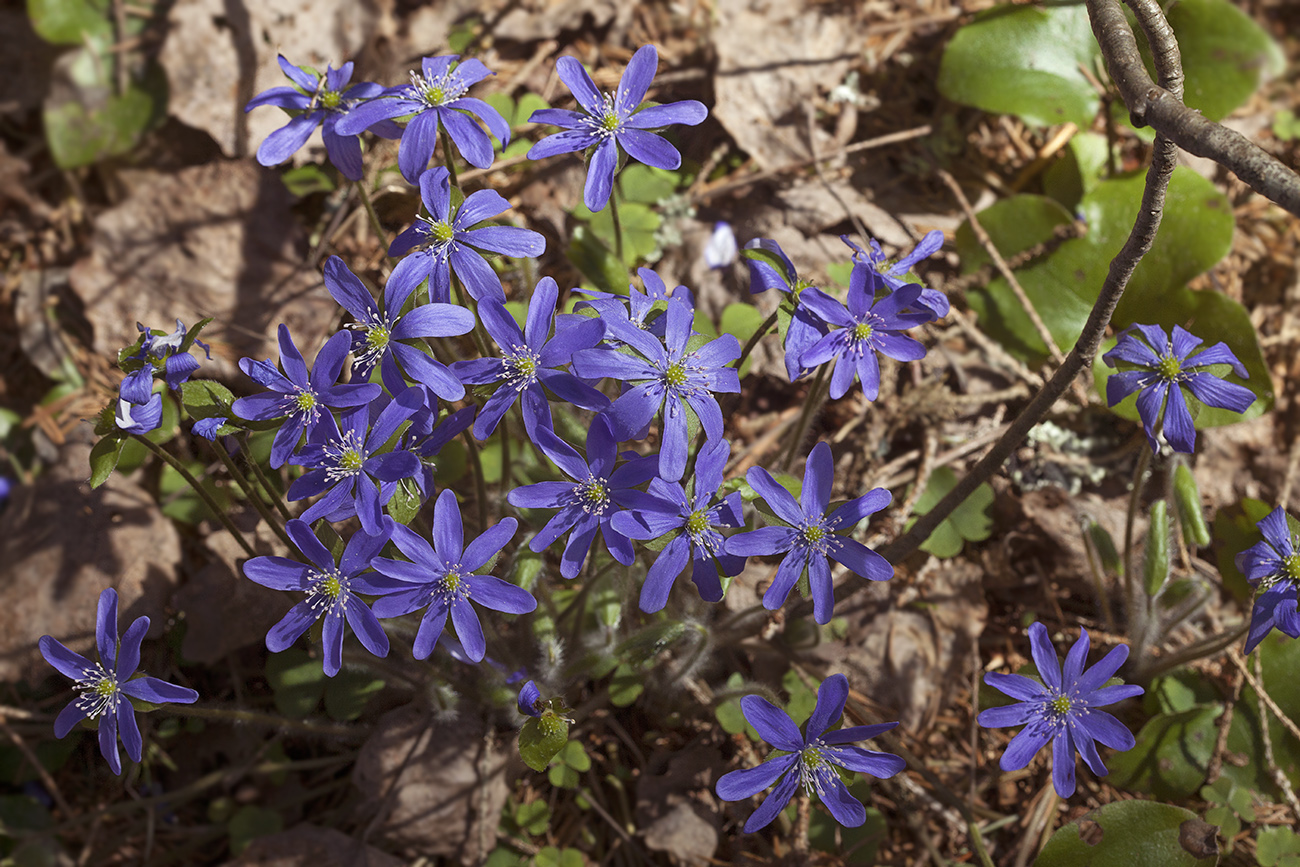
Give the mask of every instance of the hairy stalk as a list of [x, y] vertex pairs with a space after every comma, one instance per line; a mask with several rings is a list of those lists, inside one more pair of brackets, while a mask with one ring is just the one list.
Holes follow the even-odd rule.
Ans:
[[487, 516], [487, 501], [486, 484], [478, 445], [474, 439], [470, 430], [464, 430], [463, 435], [466, 442], [469, 461], [474, 479], [480, 533], [488, 527]]
[[788, 472], [801, 443], [807, 432], [813, 417], [825, 399], [827, 390], [826, 386], [827, 374], [830, 363], [820, 365], [810, 386], [798, 421], [791, 432], [791, 439], [782, 466], [782, 472]]
[[443, 152], [445, 166], [448, 171], [451, 186], [460, 189], [456, 164], [452, 156], [452, 149], [449, 135], [445, 128], [440, 126], [440, 139]]
[[625, 267], [624, 254], [623, 232], [617, 204], [618, 192], [617, 182], [610, 191], [609, 204], [615, 239], [615, 254], [620, 264]]
[[735, 370], [740, 371], [751, 353], [758, 343], [778, 321], [778, 312], [774, 311], [759, 327], [749, 339], [743, 348], [741, 353], [735, 364]]
[[1138, 659], [1133, 680], [1147, 682], [1164, 673], [1198, 660], [1212, 658], [1246, 636], [1249, 630], [1249, 620], [1245, 620], [1232, 630], [1214, 635], [1196, 642], [1178, 651], [1151, 661], [1149, 665], [1143, 665], [1144, 659]]
[[380, 222], [363, 179], [354, 183], [368, 216], [371, 227], [381, 245], [387, 248], [387, 240], [386, 233]]
[[488, 339], [477, 311], [477, 303], [468, 297], [458, 276], [452, 271], [451, 282], [459, 305], [474, 314], [475, 324], [471, 334], [477, 350], [482, 358], [490, 358], [491, 354], [488, 348]]
[[293, 517], [278, 489], [272, 485], [270, 479], [262, 469], [259, 462], [252, 458], [247, 431], [241, 431], [238, 436], [242, 453], [254, 472], [259, 482], [271, 497], [273, 504], [284, 519], [287, 520]]
[[178, 704], [161, 705], [159, 710], [177, 716], [227, 721], [232, 724], [255, 725], [303, 734], [339, 738], [364, 739], [370, 730], [365, 726], [317, 722], [304, 719], [293, 719], [281, 716], [240, 709]]
[[1134, 538], [1136, 515], [1140, 507], [1142, 491], [1144, 487], [1152, 453], [1145, 445], [1140, 445], [1138, 461], [1135, 468], [1126, 511], [1124, 546], [1124, 577], [1125, 601], [1131, 620], [1134, 615], [1134, 609], [1138, 602], [1134, 578]]
[[211, 444], [213, 450], [262, 518], [283, 542], [291, 548], [295, 547], [285, 530], [282, 522], [266, 503], [247, 477], [237, 466], [223, 445], [214, 440]]
[[506, 505], [505, 497], [512, 487], [512, 455], [510, 445], [510, 430], [507, 415], [502, 415], [498, 426], [498, 430], [501, 438], [501, 492], [503, 516]]
[[177, 471], [182, 477], [195, 491], [212, 513], [235, 538], [250, 558], [258, 556], [240, 530], [234, 525], [226, 511], [217, 504], [210, 494], [178, 459], [143, 435], [131, 434], [134, 439], [141, 443], [155, 455]]

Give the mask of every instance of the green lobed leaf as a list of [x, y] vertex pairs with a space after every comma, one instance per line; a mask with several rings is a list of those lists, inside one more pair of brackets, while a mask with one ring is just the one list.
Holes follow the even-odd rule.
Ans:
[[[736, 337], [743, 348], [759, 329], [765, 318], [755, 305], [743, 302], [735, 302], [725, 307], [719, 320], [719, 331]], [[739, 373], [740, 378], [746, 376], [752, 364], [752, 358], [747, 358]]]
[[644, 675], [639, 667], [634, 667], [625, 663], [620, 663], [615, 670], [609, 686], [609, 697], [612, 704], [617, 707], [627, 707], [633, 704], [644, 690]]
[[327, 679], [324, 690], [324, 704], [326, 713], [333, 719], [341, 721], [352, 721], [360, 717], [371, 697], [379, 693], [386, 686], [385, 681], [360, 671], [343, 669], [336, 676]]
[[529, 718], [521, 728], [518, 745], [521, 758], [532, 770], [540, 772], [545, 771], [550, 763], [568, 743], [569, 722], [551, 710], [547, 710], [538, 718]]
[[[992, 518], [986, 513], [994, 498], [992, 488], [985, 482], [975, 489], [944, 521], [940, 523], [920, 547], [936, 557], [949, 558], [960, 553], [966, 541], [983, 541], [991, 534]], [[932, 473], [926, 488], [912, 510], [916, 516], [927, 514], [957, 483], [957, 475], [950, 467], [939, 467]], [[917, 520], [914, 516], [907, 522], [909, 527]]]
[[142, 134], [165, 117], [167, 94], [166, 76], [155, 63], [147, 67], [145, 77], [140, 81], [131, 80], [123, 93], [116, 93], [110, 76], [113, 66], [112, 58], [89, 47], [79, 48], [65, 63], [71, 86], [46, 99], [43, 108], [44, 128], [52, 157], [60, 168], [69, 169], [92, 164], [102, 159], [124, 153], [134, 147]]
[[569, 261], [601, 291], [625, 294], [628, 283], [628, 269], [613, 253], [609, 246], [587, 226], [574, 227], [567, 253]]
[[1189, 797], [1201, 787], [1213, 749], [1217, 732], [1215, 721], [1224, 712], [1221, 704], [1204, 704], [1180, 712], [1159, 714], [1149, 719], [1136, 736], [1136, 745], [1130, 750], [1114, 754], [1108, 761], [1111, 774], [1110, 782], [1119, 788], [1149, 794], [1157, 798], [1171, 800]]
[[1218, 510], [1212, 524], [1212, 534], [1215, 545], [1217, 565], [1225, 586], [1238, 602], [1244, 603], [1251, 598], [1253, 592], [1244, 574], [1236, 567], [1235, 556], [1263, 538], [1256, 525], [1273, 509], [1268, 503], [1252, 498], [1245, 498], [1238, 504], [1233, 504]]
[[1288, 856], [1300, 855], [1300, 837], [1291, 829], [1283, 827], [1260, 828], [1256, 840], [1256, 856], [1261, 867], [1280, 867]]
[[544, 834], [549, 826], [551, 813], [550, 808], [546, 801], [540, 799], [529, 803], [521, 804], [515, 811], [513, 819], [520, 829], [532, 836], [536, 836]]
[[808, 686], [794, 669], [789, 669], [782, 678], [782, 686], [790, 697], [784, 710], [796, 724], [800, 726], [810, 717], [816, 703], [816, 692]]
[[1084, 5], [1080, 4], [1046, 6], [1001, 5], [976, 16], [974, 20], [957, 31], [946, 48], [939, 69], [938, 88], [946, 98], [989, 111], [1015, 114], [1031, 124], [1041, 126], [1072, 122], [1086, 130], [1099, 108], [1099, 98], [1080, 68], [1096, 69], [1100, 56]]
[[1084, 195], [1091, 192], [1101, 180], [1107, 165], [1107, 149], [1110, 145], [1103, 134], [1084, 131], [1073, 136], [1058, 158], [1043, 173], [1043, 191], [1049, 197], [1055, 200], [1072, 213]]
[[213, 380], [203, 379], [190, 379], [180, 385], [180, 398], [187, 414], [195, 420], [218, 417], [234, 417], [232, 406], [234, 399], [233, 393], [224, 385]]
[[1195, 814], [1180, 807], [1143, 800], [1124, 800], [1110, 803], [1059, 829], [1043, 848], [1035, 862], [1035, 867], [1113, 867], [1119, 865], [1162, 867], [1213, 867], [1217, 862], [1217, 848], [1211, 853], [1188, 851], [1196, 848], [1203, 825]]
[[255, 838], [281, 831], [284, 826], [283, 819], [279, 813], [267, 808], [255, 805], [247, 805], [240, 808], [230, 819], [228, 829], [231, 853], [237, 856], [245, 850]]
[[[1245, 762], [1225, 762], [1222, 773], [1239, 785], [1274, 799], [1282, 798], [1265, 759], [1258, 715], [1259, 704], [1255, 691], [1248, 685], [1242, 688], [1226, 744], [1227, 754], [1245, 757]], [[1281, 711], [1293, 720], [1300, 718], [1300, 678], [1295, 677], [1300, 668], [1300, 642], [1273, 629], [1262, 641], [1256, 651], [1262, 664], [1264, 688]], [[1270, 714], [1268, 724], [1277, 766], [1291, 781], [1293, 786], [1300, 785], [1300, 743]]]
[[108, 3], [104, 0], [27, 0], [27, 11], [34, 30], [43, 40], [56, 45], [84, 45], [90, 37], [111, 41], [114, 36]]

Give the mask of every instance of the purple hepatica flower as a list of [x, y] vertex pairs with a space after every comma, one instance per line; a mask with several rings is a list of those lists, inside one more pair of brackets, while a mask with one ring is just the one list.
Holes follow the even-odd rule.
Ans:
[[568, 580], [577, 577], [596, 534], [600, 531], [611, 554], [619, 563], [630, 565], [636, 557], [631, 541], [611, 526], [611, 517], [621, 509], [636, 508], [647, 504], [649, 495], [633, 489], [655, 477], [658, 467], [657, 456], [633, 457], [615, 469], [617, 443], [604, 416], [596, 416], [588, 432], [586, 459], [547, 429], [537, 429], [537, 442], [542, 451], [573, 481], [550, 481], [514, 488], [507, 496], [508, 503], [519, 508], [559, 509], [529, 543], [531, 551], [541, 552], [567, 531], [572, 530], [561, 559], [561, 575]]
[[1220, 364], [1229, 365], [1238, 376], [1248, 379], [1249, 373], [1224, 342], [1220, 342], [1192, 355], [1203, 341], [1175, 324], [1172, 330], [1172, 341], [1163, 328], [1153, 325], [1135, 325], [1121, 335], [1118, 344], [1102, 357], [1109, 366], [1132, 365], [1137, 369], [1124, 369], [1107, 379], [1107, 401], [1111, 408], [1137, 390], [1137, 409], [1153, 451], [1159, 451], [1158, 433], [1162, 431], [1174, 451], [1189, 453], [1194, 452], [1196, 433], [1183, 391], [1184, 387], [1203, 404], [1242, 413], [1255, 401], [1255, 394], [1243, 386], [1227, 382], [1204, 368]]
[[583, 378], [609, 377], [633, 383], [607, 410], [615, 438], [622, 442], [637, 437], [657, 413], [663, 412], [659, 475], [667, 481], [679, 481], [684, 474], [690, 439], [687, 412], [694, 411], [709, 441], [723, 438], [723, 417], [713, 392], [739, 393], [740, 385], [737, 370], [723, 366], [738, 359], [741, 346], [734, 335], [725, 334], [696, 349], [691, 349], [693, 313], [684, 303], [669, 301], [666, 313], [665, 343], [632, 325], [613, 318], [607, 322], [608, 335], [626, 344], [639, 355], [629, 355], [606, 347], [573, 353], [573, 370]]
[[1135, 746], [1135, 737], [1110, 713], [1097, 709], [1145, 692], [1136, 685], [1105, 685], [1128, 657], [1128, 646], [1118, 645], [1092, 668], [1085, 670], [1090, 641], [1086, 629], [1068, 653], [1063, 673], [1044, 625], [1037, 622], [1028, 628], [1031, 650], [1041, 681], [1021, 675], [991, 672], [985, 675], [985, 683], [1019, 701], [980, 712], [979, 725], [992, 728], [1028, 724], [1010, 742], [999, 763], [1003, 771], [1015, 771], [1026, 767], [1036, 753], [1051, 740], [1053, 759], [1052, 777], [1057, 794], [1066, 799], [1075, 792], [1075, 749], [1094, 773], [1100, 776], [1108, 773], [1096, 749], [1095, 740], [1122, 752]]
[[348, 88], [354, 65], [349, 61], [336, 70], [331, 65], [323, 76], [292, 65], [281, 54], [277, 60], [285, 74], [296, 86], [274, 87], [254, 97], [245, 107], [245, 112], [266, 104], [299, 113], [285, 126], [267, 136], [257, 150], [257, 159], [263, 166], [273, 166], [285, 161], [303, 146], [316, 128], [320, 126], [329, 161], [349, 180], [360, 181], [364, 172], [358, 135], [367, 127], [385, 138], [397, 138], [402, 134], [395, 124], [381, 119], [373, 124], [363, 124], [345, 134], [338, 129], [343, 120], [385, 90], [377, 83], [360, 83]]
[[385, 90], [382, 95], [357, 108], [338, 124], [338, 132], [351, 136], [379, 121], [410, 115], [399, 149], [398, 164], [403, 177], [415, 185], [434, 154], [441, 124], [467, 162], [481, 169], [489, 169], [493, 160], [493, 143], [474, 118], [482, 120], [504, 148], [510, 141], [510, 127], [501, 115], [484, 101], [464, 96], [470, 86], [493, 74], [481, 61], [471, 58], [456, 64], [459, 54], [422, 58], [422, 74], [411, 71], [410, 83]]
[[356, 515], [367, 533], [374, 535], [382, 532], [382, 507], [394, 494], [398, 480], [416, 476], [420, 470], [419, 458], [405, 450], [377, 453], [395, 434], [400, 425], [424, 405], [423, 389], [413, 386], [398, 394], [379, 414], [371, 426], [369, 407], [358, 407], [343, 413], [341, 433], [331, 414], [325, 414], [301, 451], [290, 459], [292, 463], [307, 466], [310, 470], [292, 483], [288, 492], [291, 501], [321, 494], [326, 494], [299, 517], [309, 523], [322, 518], [334, 523]]
[[648, 130], [675, 124], [698, 125], [708, 114], [703, 103], [693, 100], [651, 106], [638, 110], [657, 68], [657, 52], [652, 45], [639, 48], [630, 60], [614, 94], [602, 95], [580, 62], [567, 55], [556, 60], [558, 75], [572, 92], [585, 113], [558, 109], [543, 109], [533, 112], [528, 122], [562, 126], [566, 131], [545, 138], [530, 149], [527, 158], [535, 160], [594, 147], [584, 190], [584, 203], [592, 212], [602, 210], [609, 199], [617, 166], [619, 145], [631, 157], [649, 166], [674, 171], [682, 164], [680, 154], [668, 141]]
[[551, 321], [555, 313], [560, 291], [554, 279], [546, 277], [539, 281], [529, 304], [525, 327], [522, 331], [513, 317], [498, 300], [487, 298], [479, 305], [479, 314], [489, 334], [502, 350], [501, 357], [453, 362], [452, 371], [467, 385], [499, 384], [480, 411], [474, 424], [474, 436], [482, 441], [490, 436], [509, 407], [519, 399], [527, 433], [535, 442], [537, 427], [552, 429], [553, 423], [546, 392], [550, 391], [562, 400], [587, 410], [601, 411], [610, 405], [605, 395], [559, 367], [569, 363], [575, 351], [590, 349], [600, 342], [606, 328], [602, 320], [582, 317], [568, 328], [561, 328], [551, 337]]
[[[190, 375], [201, 366], [199, 361], [192, 356], [185, 345], [187, 330], [182, 320], [176, 319], [176, 331], [170, 334], [158, 333], [137, 322], [137, 330], [145, 334], [138, 357], [163, 361], [163, 377], [169, 388], [174, 390], [190, 378]], [[204, 350], [206, 356], [210, 361], [210, 346], [196, 339], [192, 341]]]
[[1236, 555], [1236, 566], [1257, 590], [1245, 651], [1249, 655], [1274, 626], [1292, 638], [1300, 638], [1300, 614], [1297, 610], [1297, 597], [1300, 590], [1300, 528], [1295, 527], [1284, 510], [1280, 506], [1257, 524], [1263, 535], [1263, 541]]
[[382, 312], [368, 290], [339, 257], [331, 256], [324, 267], [324, 282], [331, 294], [355, 319], [352, 329], [352, 349], [355, 359], [353, 377], [366, 380], [375, 365], [379, 365], [385, 387], [394, 395], [404, 390], [408, 384], [404, 374], [444, 400], [453, 401], [464, 398], [464, 387], [447, 367], [419, 349], [400, 341], [424, 338], [461, 336], [474, 328], [474, 316], [469, 310], [447, 303], [431, 303], [418, 306], [403, 315], [401, 311], [415, 284], [403, 286], [390, 278], [383, 293], [384, 304]]
[[364, 575], [371, 561], [382, 549], [395, 525], [387, 517], [376, 535], [361, 531], [352, 534], [338, 563], [303, 520], [294, 519], [286, 522], [285, 530], [310, 565], [278, 556], [261, 556], [250, 559], [243, 566], [245, 575], [254, 582], [273, 589], [304, 592], [308, 598], [297, 603], [266, 635], [266, 647], [272, 652], [280, 652], [291, 646], [320, 618], [324, 617], [322, 639], [324, 655], [323, 666], [325, 674], [332, 677], [340, 670], [345, 620], [365, 648], [377, 657], [385, 657], [389, 649], [388, 639], [376, 616], [356, 594], [374, 595], [384, 591], [375, 584], [373, 575]]
[[141, 644], [151, 621], [145, 616], [137, 618], [122, 637], [119, 647], [117, 623], [118, 599], [116, 591], [108, 587], [99, 596], [96, 626], [96, 642], [100, 661], [95, 664], [48, 635], [40, 637], [39, 646], [44, 659], [62, 674], [73, 680], [79, 696], [59, 713], [54, 724], [55, 737], [62, 739], [84, 719], [99, 719], [98, 736], [101, 753], [115, 775], [123, 771], [117, 745], [119, 730], [129, 758], [141, 762], [143, 743], [130, 699], [156, 704], [196, 702], [198, 695], [196, 691], [149, 676], [133, 677], [139, 666]]
[[[693, 294], [685, 285], [679, 285], [669, 292], [662, 278], [655, 272], [646, 268], [638, 268], [637, 272], [645, 288], [644, 292], [638, 290], [634, 284], [630, 284], [627, 296], [595, 290], [576, 290], [586, 297], [580, 304], [593, 308], [604, 320], [616, 319], [621, 322], [626, 322], [661, 339], [666, 333], [666, 316], [660, 315], [649, 321], [646, 320], [654, 310], [655, 302], [676, 300], [693, 311], [695, 306]], [[610, 334], [606, 339], [618, 343]]]
[[[870, 251], [863, 249], [846, 236], [841, 236], [841, 240], [855, 251], [854, 260], [864, 261], [880, 275], [880, 279], [890, 290], [895, 291], [914, 284], [907, 282], [904, 278], [918, 262], [925, 260], [943, 247], [944, 235], [941, 230], [933, 230], [925, 235], [912, 251], [895, 262], [890, 262], [884, 254], [878, 241], [870, 239]], [[922, 286], [920, 295], [913, 307], [931, 313], [934, 320], [947, 316], [950, 309], [950, 302], [942, 292]]]
[[862, 520], [887, 506], [893, 497], [886, 489], [877, 488], [860, 497], [845, 503], [828, 516], [834, 468], [829, 445], [820, 441], [809, 454], [799, 502], [763, 468], [753, 467], [746, 473], [749, 484], [764, 499], [775, 515], [790, 526], [770, 526], [729, 537], [724, 548], [728, 553], [744, 557], [787, 553], [779, 566], [775, 579], [763, 596], [763, 605], [770, 610], [779, 609], [804, 570], [808, 571], [816, 623], [825, 624], [831, 620], [834, 601], [833, 587], [828, 559], [837, 561], [856, 574], [874, 581], [887, 580], [893, 576], [893, 567], [880, 555], [840, 531], [851, 531]]
[[434, 422], [434, 412], [426, 405], [411, 416], [411, 424], [404, 436], [404, 441], [399, 448], [413, 452], [420, 461], [420, 470], [414, 477], [423, 499], [427, 498], [434, 488], [434, 478], [437, 468], [436, 459], [442, 448], [472, 425], [477, 412], [477, 407], [469, 406], [451, 413]]
[[522, 687], [517, 698], [517, 704], [520, 714], [537, 718], [542, 717], [543, 706], [540, 691], [535, 682], [529, 679]]
[[812, 285], [798, 278], [794, 265], [776, 242], [769, 239], [754, 239], [746, 243], [744, 257], [750, 267], [750, 293], [757, 294], [773, 287], [789, 297], [781, 302], [790, 314], [784, 341], [785, 363], [789, 379], [792, 383], [810, 371], [800, 362], [801, 354], [828, 333], [830, 327], [809, 308], [799, 303], [802, 292]]
[[162, 412], [162, 395], [152, 393], [153, 377], [153, 367], [146, 366], [126, 376], [120, 386], [119, 395], [115, 408], [115, 423], [118, 428], [129, 434], [143, 435], [157, 428], [161, 422]]
[[808, 796], [815, 792], [837, 822], [846, 827], [859, 827], [866, 821], [865, 807], [849, 793], [834, 766], [887, 779], [905, 768], [907, 763], [899, 756], [852, 746], [856, 742], [871, 739], [898, 726], [896, 722], [826, 731], [841, 719], [848, 694], [847, 678], [839, 673], [824, 680], [818, 690], [816, 705], [802, 735], [789, 715], [761, 697], [750, 695], [740, 699], [745, 718], [763, 738], [786, 755], [770, 757], [756, 768], [731, 771], [718, 779], [715, 789], [720, 800], [737, 801], [752, 797], [776, 782], [777, 786], [745, 823], [744, 830], [748, 834], [767, 826], [788, 803], [801, 783]]
[[[519, 258], [540, 256], [545, 251], [545, 240], [539, 233], [517, 227], [493, 225], [471, 228], [509, 209], [508, 201], [493, 190], [480, 190], [470, 194], [453, 215], [451, 204], [450, 176], [446, 168], [438, 167], [423, 173], [419, 182], [423, 203], [430, 217], [420, 217], [393, 241], [389, 250], [390, 257], [406, 256], [394, 267], [387, 286], [407, 294], [427, 278], [430, 282], [429, 294], [432, 302], [450, 302], [452, 272], [461, 279], [470, 295], [477, 300], [489, 298], [505, 301], [504, 291], [499, 278], [479, 251], [484, 250]], [[418, 247], [416, 253], [405, 254]]]
[[840, 326], [803, 351], [800, 357], [800, 364], [813, 368], [832, 360], [836, 361], [830, 384], [829, 395], [837, 399], [845, 394], [856, 378], [861, 380], [864, 397], [873, 402], [878, 396], [880, 380], [877, 352], [899, 361], [914, 361], [923, 358], [926, 351], [924, 345], [900, 332], [932, 320], [931, 311], [906, 313], [907, 308], [916, 306], [922, 287], [916, 284], [907, 284], [875, 301], [876, 290], [884, 284], [881, 275], [859, 259], [852, 269], [846, 307], [817, 288], [809, 288], [800, 295], [799, 304], [808, 308], [818, 317], [832, 326]]
[[507, 517], [465, 546], [460, 509], [453, 491], [445, 490], [435, 500], [431, 544], [406, 526], [394, 525], [392, 541], [411, 562], [375, 557], [371, 566], [390, 579], [380, 590], [384, 595], [373, 604], [377, 617], [398, 617], [425, 608], [413, 646], [414, 658], [424, 660], [432, 653], [450, 615], [455, 631], [469, 658], [478, 663], [485, 657], [486, 643], [480, 622], [471, 602], [492, 610], [513, 614], [535, 611], [537, 603], [530, 593], [497, 577], [474, 574], [494, 559], [515, 533], [517, 520]]
[[237, 399], [231, 406], [237, 417], [250, 420], [261, 421], [286, 418], [273, 440], [270, 455], [270, 466], [277, 469], [288, 460], [304, 433], [310, 436], [321, 416], [321, 407], [345, 408], [364, 406], [383, 393], [380, 385], [367, 383], [337, 384], [352, 338], [345, 332], [335, 334], [318, 353], [309, 376], [303, 357], [294, 344], [287, 326], [281, 323], [278, 332], [282, 374], [271, 362], [245, 358], [240, 361], [240, 370], [271, 391]]
[[738, 527], [743, 525], [741, 494], [734, 492], [715, 502], [730, 452], [730, 445], [725, 439], [709, 440], [697, 456], [693, 477], [694, 489], [689, 495], [681, 484], [657, 478], [651, 480], [647, 493], [657, 499], [635, 510], [620, 512], [612, 517], [612, 526], [616, 532], [634, 539], [655, 539], [675, 533], [662, 549], [647, 573], [640, 597], [640, 608], [649, 614], [665, 607], [673, 583], [690, 562], [693, 580], [704, 601], [721, 602], [723, 591], [719, 575], [735, 576], [743, 569], [746, 558], [724, 552], [724, 539], [717, 527]]
[[228, 417], [210, 417], [195, 421], [192, 426], [192, 432], [196, 435], [208, 440], [214, 442], [220, 430], [228, 421]]

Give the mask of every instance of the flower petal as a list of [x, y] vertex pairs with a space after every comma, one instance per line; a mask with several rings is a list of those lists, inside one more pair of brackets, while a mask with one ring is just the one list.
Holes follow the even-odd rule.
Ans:
[[763, 739], [779, 749], [789, 752], [797, 752], [805, 746], [805, 739], [786, 712], [778, 708], [769, 701], [759, 696], [747, 695], [741, 699], [740, 704], [745, 717]]

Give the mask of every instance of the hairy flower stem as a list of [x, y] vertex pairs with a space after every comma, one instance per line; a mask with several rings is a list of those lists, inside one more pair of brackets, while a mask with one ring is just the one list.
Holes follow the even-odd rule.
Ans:
[[[222, 444], [214, 440], [210, 446], [262, 518], [283, 542], [292, 548], [294, 543], [288, 536], [281, 521], [265, 502], [256, 488], [237, 466]], [[275, 495], [268, 492], [271, 497]]]
[[368, 726], [348, 725], [313, 721], [305, 719], [292, 719], [277, 715], [233, 708], [223, 708], [192, 705], [169, 705], [160, 706], [160, 710], [178, 716], [226, 721], [232, 724], [256, 725], [301, 734], [339, 738], [364, 739], [368, 733]]
[[978, 826], [973, 819], [967, 821], [967, 828], [970, 842], [979, 860], [981, 867], [996, 867], [985, 845], [982, 831]]
[[1126, 512], [1124, 547], [1124, 577], [1125, 599], [1131, 622], [1136, 616], [1135, 608], [1140, 602], [1136, 594], [1134, 575], [1134, 537], [1136, 516], [1140, 507], [1142, 491], [1144, 487], [1152, 453], [1144, 446], [1139, 449], [1139, 456], [1135, 469]]
[[355, 187], [368, 216], [371, 228], [375, 233], [377, 239], [383, 247], [387, 247], [386, 233], [379, 220], [363, 178], [362, 180], [355, 182]]
[[757, 344], [778, 321], [778, 312], [774, 311], [759, 327], [749, 339], [743, 348], [741, 354], [735, 363], [736, 370], [741, 371], [747, 359]]
[[826, 381], [831, 363], [820, 365], [810, 386], [798, 421], [791, 433], [791, 437], [782, 466], [782, 472], [788, 472], [815, 414], [825, 400], [827, 392]]
[[451, 281], [459, 305], [474, 314], [475, 324], [471, 333], [473, 341], [482, 359], [491, 357], [491, 353], [488, 348], [488, 339], [477, 311], [477, 305], [472, 299], [468, 298], [459, 278], [456, 274], [451, 272]]
[[293, 518], [285, 503], [283, 497], [277, 487], [273, 486], [269, 478], [258, 462], [251, 457], [251, 450], [247, 431], [241, 431], [238, 436], [242, 453], [265, 491], [267, 491], [276, 509], [285, 520]]
[[460, 189], [458, 179], [458, 173], [453, 156], [453, 152], [449, 135], [446, 129], [440, 125], [440, 139], [444, 157], [444, 162], [449, 174], [451, 186]]
[[226, 511], [217, 504], [210, 494], [178, 459], [144, 436], [137, 434], [130, 434], [134, 439], [141, 443], [156, 456], [165, 462], [181, 475], [184, 480], [193, 488], [211, 512], [235, 538], [249, 557], [256, 557], [256, 553], [244, 536], [233, 523]]
[[806, 791], [800, 791], [797, 797], [797, 808], [796, 819], [792, 833], [793, 837], [792, 846], [793, 853], [801, 862], [805, 864], [810, 850], [809, 830], [811, 813], [811, 799]]
[[467, 450], [475, 486], [477, 512], [480, 529], [484, 529], [488, 526], [487, 513], [487, 499], [486, 486], [481, 459], [478, 446], [470, 430], [465, 430], [463, 434], [467, 445]]
[[624, 259], [624, 247], [622, 227], [617, 204], [618, 194], [618, 185], [616, 178], [609, 200], [609, 205], [615, 240], [615, 254], [621, 266], [626, 267]]
[[506, 507], [505, 496], [512, 487], [512, 455], [510, 447], [510, 431], [508, 419], [504, 414], [499, 423], [498, 428], [501, 439], [501, 477], [502, 517], [505, 517], [505, 511]]
[[[1134, 672], [1133, 681], [1147, 682], [1164, 673], [1198, 660], [1211, 658], [1217, 655], [1246, 636], [1249, 631], [1250, 623], [1248, 618], [1234, 629], [1200, 640], [1182, 649], [1156, 659], [1134, 657], [1137, 663]], [[1144, 661], [1150, 660], [1150, 665], [1143, 665]]]

